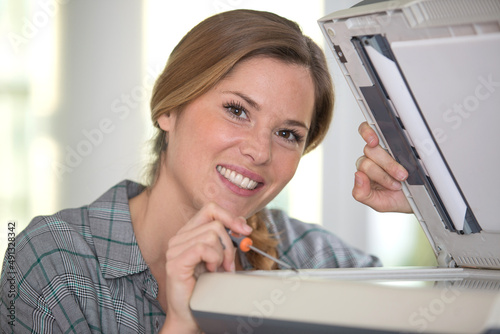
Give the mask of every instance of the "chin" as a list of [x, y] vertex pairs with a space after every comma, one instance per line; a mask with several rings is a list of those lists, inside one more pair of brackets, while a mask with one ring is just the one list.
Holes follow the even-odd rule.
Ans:
[[247, 219], [260, 210], [261, 209], [251, 209], [247, 207], [242, 207], [236, 206], [235, 207], [234, 202], [220, 202], [216, 204], [220, 205], [223, 208], [231, 213], [235, 216], [241, 216]]

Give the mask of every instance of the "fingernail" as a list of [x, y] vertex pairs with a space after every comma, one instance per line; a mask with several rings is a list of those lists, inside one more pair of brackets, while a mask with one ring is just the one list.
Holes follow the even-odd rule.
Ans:
[[407, 174], [405, 171], [399, 171], [397, 174], [397, 176], [398, 180], [403, 181], [407, 178], [408, 175]]
[[235, 264], [233, 261], [230, 266], [230, 270], [231, 272], [235, 272]]
[[248, 225], [246, 219], [243, 217], [241, 216], [237, 218], [240, 220], [243, 227], [243, 230], [247, 233], [251, 233], [253, 231], [252, 227]]
[[392, 184], [392, 188], [395, 190], [400, 190], [402, 187], [400, 182], [396, 181], [395, 180]]
[[244, 222], [243, 228], [246, 233], [251, 233], [253, 230], [253, 228], [245, 223]]

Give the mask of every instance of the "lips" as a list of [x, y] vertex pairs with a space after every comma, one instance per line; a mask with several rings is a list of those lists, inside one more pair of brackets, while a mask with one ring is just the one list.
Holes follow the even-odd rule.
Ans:
[[256, 188], [258, 184], [258, 182], [242, 175], [233, 170], [230, 169], [219, 165], [218, 167], [217, 165], [217, 171], [225, 178], [230, 182], [238, 187], [242, 189], [245, 189], [252, 190]]

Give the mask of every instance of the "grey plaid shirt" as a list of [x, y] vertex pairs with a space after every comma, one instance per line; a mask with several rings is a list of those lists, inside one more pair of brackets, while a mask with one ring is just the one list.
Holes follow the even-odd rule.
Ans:
[[[1, 290], [0, 325], [2, 332], [35, 333], [157, 333], [165, 321], [165, 314], [156, 299], [158, 286], [141, 254], [136, 241], [131, 222], [128, 200], [143, 191], [142, 185], [129, 181], [123, 181], [112, 188], [92, 204], [81, 208], [64, 210], [54, 215], [35, 218], [26, 229], [19, 234], [15, 241], [15, 261], [8, 261], [7, 252], [4, 260], [0, 285]], [[267, 210], [267, 223], [271, 233], [280, 232], [279, 256], [282, 260], [300, 268], [359, 267], [380, 265], [377, 258], [367, 255], [346, 245], [336, 237], [318, 226], [304, 223], [289, 218], [281, 210]], [[251, 269], [245, 257], [240, 255], [244, 268]]]

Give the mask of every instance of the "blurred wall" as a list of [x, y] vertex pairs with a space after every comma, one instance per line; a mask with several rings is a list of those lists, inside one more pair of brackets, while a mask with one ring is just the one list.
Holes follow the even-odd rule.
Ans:
[[[333, 122], [324, 143], [323, 190], [323, 208], [324, 226], [333, 231], [355, 246], [365, 250], [368, 242], [369, 208], [354, 200], [351, 193], [354, 182], [355, 162], [363, 153], [364, 143], [357, 130], [359, 126], [364, 120], [362, 113], [335, 59], [329, 47], [325, 42], [325, 53], [327, 57], [335, 87], [335, 93], [336, 97]], [[338, 10], [344, 9], [356, 4], [360, 0], [340, 0], [330, 1], [326, 0], [325, 5], [325, 15]]]
[[150, 97], [150, 91], [154, 80], [143, 73], [143, 3], [139, 1], [106, 0], [102, 1], [72, 1], [60, 6], [57, 51], [59, 60], [57, 83], [60, 99], [51, 123], [51, 132], [58, 145], [57, 167], [53, 169], [58, 190], [58, 204], [60, 208], [84, 205], [95, 199], [110, 187], [124, 178], [136, 179], [143, 162], [139, 160], [145, 143], [146, 105]]

